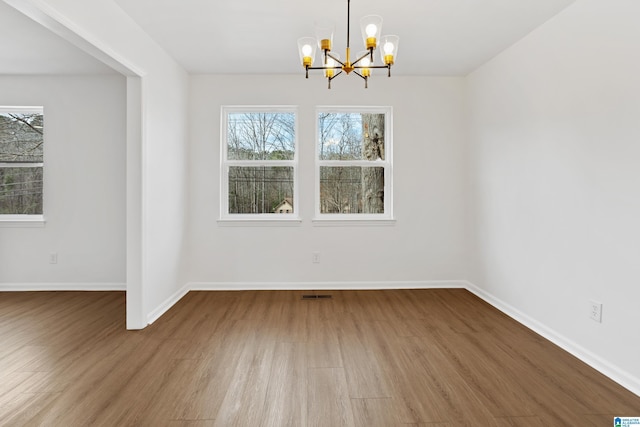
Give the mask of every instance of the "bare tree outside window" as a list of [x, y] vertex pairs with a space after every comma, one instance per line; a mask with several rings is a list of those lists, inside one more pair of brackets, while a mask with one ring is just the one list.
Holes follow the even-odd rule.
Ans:
[[0, 215], [41, 215], [43, 211], [43, 135], [44, 125], [42, 109], [12, 107], [0, 107]]
[[293, 190], [293, 167], [269, 167], [265, 166], [251, 167], [242, 167], [230, 166], [229, 171], [229, 213], [277, 213], [276, 209], [284, 200], [292, 200]]
[[386, 156], [387, 144], [385, 140], [387, 113], [362, 111], [352, 111], [319, 111], [318, 116], [318, 150], [319, 174], [319, 214], [385, 214], [385, 176], [390, 165]]
[[292, 214], [294, 203], [294, 187], [296, 148], [296, 120], [294, 111], [234, 111], [230, 109], [225, 116], [226, 122], [224, 170], [227, 187], [227, 214]]

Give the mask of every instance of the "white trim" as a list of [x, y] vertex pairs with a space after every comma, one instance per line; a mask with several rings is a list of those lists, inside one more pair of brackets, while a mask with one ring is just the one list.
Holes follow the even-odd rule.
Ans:
[[360, 167], [383, 167], [387, 166], [387, 162], [379, 159], [370, 161], [368, 160], [318, 160], [322, 166], [331, 167], [343, 167], [347, 166]]
[[340, 227], [363, 226], [394, 226], [396, 223], [396, 219], [384, 217], [383, 218], [377, 219], [371, 215], [364, 217], [357, 214], [353, 214], [354, 218], [345, 217], [345, 215], [329, 215], [325, 214], [320, 218], [313, 218], [312, 220], [313, 226], [324, 227]]
[[271, 105], [267, 104], [253, 105], [233, 105], [222, 105], [222, 118], [225, 118], [224, 112], [247, 113], [279, 112], [294, 112], [294, 109], [297, 113], [298, 105]]
[[290, 222], [303, 221], [296, 213], [262, 213], [260, 214], [230, 214], [224, 218], [220, 218], [215, 221], [219, 222], [252, 222]]
[[[292, 214], [279, 214], [279, 217], [273, 217], [274, 214], [270, 214], [269, 217], [256, 217], [254, 214], [249, 217], [242, 215], [235, 215], [231, 217], [217, 220], [218, 226], [225, 227], [291, 227], [300, 226], [302, 223], [302, 219], [294, 216], [288, 217]], [[287, 216], [287, 218], [280, 217], [281, 216]], [[236, 220], [235, 216], [239, 216]]]
[[187, 283], [180, 289], [173, 294], [168, 298], [159, 306], [147, 315], [147, 324], [149, 325], [153, 323], [170, 309], [176, 304], [191, 290], [189, 284]]
[[16, 113], [29, 114], [43, 114], [44, 108], [43, 106], [0, 106], [0, 114]]
[[0, 228], [40, 228], [45, 226], [46, 221], [43, 215], [0, 215]]
[[228, 160], [225, 162], [227, 166], [240, 167], [292, 167], [294, 160]]
[[46, 291], [126, 291], [126, 283], [104, 283], [100, 282], [92, 283], [79, 283], [57, 282], [53, 282], [51, 283], [0, 283], [0, 292], [23, 292]]
[[126, 326], [128, 330], [139, 330], [147, 327], [146, 316], [143, 305], [145, 286], [145, 242], [144, 238], [145, 226], [143, 219], [145, 200], [144, 186], [146, 182], [143, 178], [146, 174], [146, 157], [144, 153], [146, 145], [146, 123], [144, 119], [146, 115], [146, 105], [143, 101], [145, 79], [139, 77], [127, 76], [126, 81], [126, 174], [126, 274], [127, 286], [126, 309]]
[[467, 290], [474, 294], [505, 314], [558, 346], [627, 389], [640, 397], [640, 379], [623, 370], [581, 346], [559, 333], [500, 299], [467, 281], [466, 286]]
[[443, 280], [441, 281], [361, 281], [339, 282], [191, 282], [188, 285], [192, 291], [230, 291], [253, 290], [373, 290], [396, 289], [430, 289], [453, 288], [465, 288], [467, 283], [465, 280]]
[[7, 168], [35, 168], [39, 167], [43, 169], [44, 163], [40, 162], [35, 163], [23, 162], [0, 162], [0, 167]]

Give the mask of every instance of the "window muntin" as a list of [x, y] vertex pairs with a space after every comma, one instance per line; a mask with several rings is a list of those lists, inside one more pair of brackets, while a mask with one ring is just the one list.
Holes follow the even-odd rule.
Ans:
[[316, 219], [341, 219], [387, 220], [392, 219], [392, 209], [391, 114], [391, 107], [320, 107], [317, 112], [316, 195]]
[[0, 219], [33, 216], [41, 216], [43, 212], [43, 173], [44, 123], [42, 107], [0, 107]]
[[287, 220], [297, 218], [297, 119], [295, 107], [245, 107], [227, 106], [222, 108], [222, 180], [221, 219], [252, 219]]

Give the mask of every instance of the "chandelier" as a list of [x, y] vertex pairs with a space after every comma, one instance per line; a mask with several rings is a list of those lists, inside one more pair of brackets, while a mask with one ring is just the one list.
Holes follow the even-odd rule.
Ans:
[[[371, 69], [380, 68], [387, 68], [389, 78], [391, 74], [391, 67], [394, 63], [397, 55], [399, 37], [394, 35], [381, 36], [382, 17], [375, 15], [367, 15], [360, 20], [362, 36], [366, 50], [358, 53], [352, 62], [350, 44], [350, 0], [347, 0], [347, 37], [346, 52], [344, 62], [340, 59], [340, 56], [332, 51], [333, 43], [333, 34], [335, 27], [332, 23], [316, 23], [316, 37], [303, 37], [298, 40], [298, 48], [301, 61], [306, 73], [306, 78], [309, 78], [309, 70], [323, 70], [328, 82], [328, 88], [331, 89], [331, 81], [343, 72], [347, 74], [353, 72], [365, 80], [365, 88], [368, 88], [368, 80], [371, 74]], [[323, 66], [313, 66], [317, 48], [321, 49], [323, 53]], [[374, 51], [381, 45], [380, 54], [383, 65], [374, 65]]]

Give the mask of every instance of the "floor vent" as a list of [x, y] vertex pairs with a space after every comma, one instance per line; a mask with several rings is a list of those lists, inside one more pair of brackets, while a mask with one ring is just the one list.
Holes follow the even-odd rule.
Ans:
[[302, 299], [305, 300], [326, 299], [331, 299], [332, 297], [332, 295], [324, 294], [322, 295], [302, 295]]

